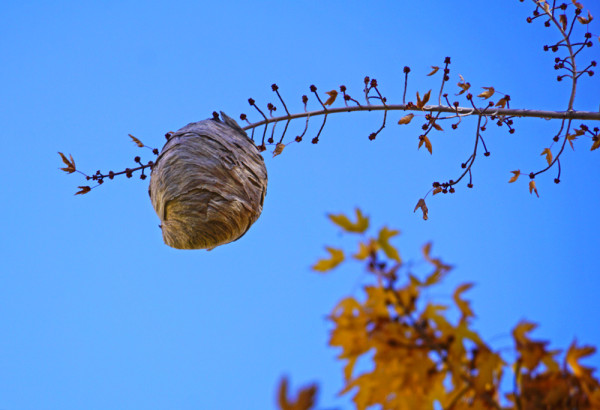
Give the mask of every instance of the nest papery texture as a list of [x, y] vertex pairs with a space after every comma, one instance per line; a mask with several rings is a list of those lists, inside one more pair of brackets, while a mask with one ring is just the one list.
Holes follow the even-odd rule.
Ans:
[[178, 249], [210, 249], [239, 239], [260, 216], [267, 187], [267, 171], [262, 157], [256, 147], [234, 120], [221, 113], [223, 121], [212, 119], [188, 124], [172, 135], [163, 148], [152, 170], [149, 192], [153, 206], [160, 219], [164, 243]]

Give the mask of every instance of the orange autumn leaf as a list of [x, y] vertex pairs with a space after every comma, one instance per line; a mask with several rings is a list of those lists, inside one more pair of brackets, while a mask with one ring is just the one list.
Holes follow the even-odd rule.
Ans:
[[495, 92], [495, 91], [494, 87], [482, 87], [485, 91], [479, 94], [478, 97], [485, 99], [489, 99]]
[[511, 183], [516, 182], [518, 178], [520, 175], [520, 170], [515, 170], [517, 171], [511, 171], [511, 173], [515, 174], [510, 179], [508, 182]]
[[355, 208], [356, 218], [356, 222], [351, 222], [348, 217], [342, 214], [335, 215], [331, 214], [328, 214], [329, 219], [334, 223], [339, 226], [347, 232], [358, 233], [363, 233], [368, 229], [369, 225], [369, 218], [364, 216], [360, 210], [361, 209]]
[[550, 165], [552, 164], [553, 156], [551, 151], [549, 148], [545, 148], [541, 154], [539, 155], [544, 155], [546, 156], [546, 160], [549, 166]]
[[324, 102], [324, 105], [328, 105], [331, 106], [335, 101], [337, 97], [338, 93], [336, 90], [332, 90], [325, 93], [330, 97]]
[[402, 125], [405, 124], [409, 124], [412, 120], [414, 118], [414, 114], [410, 113], [401, 118], [398, 122], [398, 124]]
[[566, 354], [565, 359], [565, 363], [567, 363], [577, 377], [584, 378], [591, 378], [592, 376], [593, 369], [582, 365], [579, 362], [580, 359], [596, 352], [596, 348], [592, 346], [588, 346], [576, 347], [576, 341], [573, 341]]
[[530, 194], [534, 192], [535, 192], [537, 197], [539, 198], [539, 194], [534, 180], [531, 180], [529, 183], [529, 190]]
[[130, 134], [128, 134], [129, 136], [138, 147], [143, 148], [144, 146], [144, 144], [137, 138]]
[[431, 76], [435, 74], [439, 69], [439, 67], [437, 66], [431, 66], [432, 70], [428, 75], [427, 73], [427, 76]]
[[314, 407], [317, 390], [317, 386], [313, 384], [300, 389], [295, 398], [290, 397], [288, 390], [288, 381], [286, 377], [283, 377], [280, 382], [278, 390], [278, 408], [281, 410], [309, 410]]
[[314, 265], [312, 267], [313, 270], [319, 272], [326, 272], [333, 269], [337, 266], [342, 262], [343, 262], [345, 258], [343, 250], [330, 247], [326, 247], [326, 249], [331, 256], [327, 259], [321, 259]]
[[423, 214], [423, 218], [424, 220], [428, 220], [428, 209], [426, 205], [425, 200], [422, 198], [421, 197], [415, 207], [413, 212], [415, 212], [418, 210], [416, 209], [421, 209]]

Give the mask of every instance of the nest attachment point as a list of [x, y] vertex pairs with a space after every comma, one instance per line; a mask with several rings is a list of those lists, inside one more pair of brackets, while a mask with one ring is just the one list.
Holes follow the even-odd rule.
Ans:
[[170, 136], [152, 169], [149, 192], [153, 206], [160, 219], [164, 243], [178, 249], [210, 249], [236, 240], [243, 236], [261, 214], [267, 186], [267, 171], [262, 157], [257, 148], [235, 121], [221, 112], [222, 120], [212, 119], [188, 124]]

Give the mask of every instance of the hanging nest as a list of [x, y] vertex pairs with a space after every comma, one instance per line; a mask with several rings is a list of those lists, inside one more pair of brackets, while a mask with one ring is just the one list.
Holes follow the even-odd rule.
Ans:
[[260, 216], [267, 187], [267, 171], [262, 157], [257, 148], [235, 121], [221, 112], [223, 120], [211, 119], [188, 124], [170, 136], [152, 169], [149, 192], [153, 206], [160, 219], [164, 243], [178, 249], [210, 249], [239, 239]]

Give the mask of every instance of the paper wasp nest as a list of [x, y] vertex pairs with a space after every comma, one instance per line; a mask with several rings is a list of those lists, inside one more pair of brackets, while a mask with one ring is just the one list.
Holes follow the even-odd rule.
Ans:
[[153, 206], [160, 219], [164, 243], [178, 249], [210, 249], [239, 239], [260, 216], [267, 187], [267, 171], [262, 157], [257, 148], [235, 121], [221, 112], [223, 122], [213, 119], [188, 124], [173, 134], [164, 146], [152, 169], [149, 192]]

